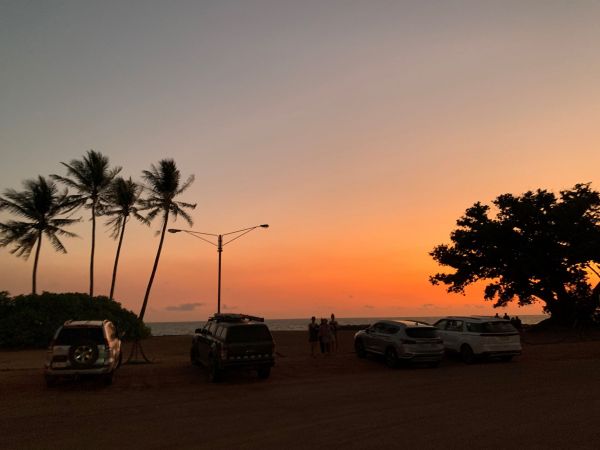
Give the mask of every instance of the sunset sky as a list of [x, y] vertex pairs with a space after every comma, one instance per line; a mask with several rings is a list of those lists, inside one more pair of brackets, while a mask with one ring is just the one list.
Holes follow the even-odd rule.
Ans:
[[[600, 3], [584, 1], [300, 1], [6, 1], [0, 2], [0, 190], [20, 188], [23, 179], [64, 172], [60, 162], [79, 158], [90, 148], [102, 152], [138, 181], [142, 170], [164, 158], [174, 158], [184, 175], [195, 174], [196, 181], [180, 200], [197, 203], [193, 229], [217, 234], [268, 222], [270, 229], [258, 229], [224, 248], [222, 302], [227, 311], [261, 314], [271, 318], [319, 316], [334, 313], [340, 317], [486, 314], [495, 312], [476, 286], [461, 297], [429, 284], [427, 277], [440, 269], [427, 253], [436, 245], [447, 241], [458, 217], [475, 201], [489, 202], [503, 192], [519, 193], [540, 187], [557, 191], [586, 181], [599, 190], [600, 160]], [[183, 233], [168, 234], [145, 318], [150, 321], [203, 320], [216, 309], [217, 249]], [[68, 255], [55, 254], [46, 240], [43, 244], [38, 277], [38, 290], [87, 292], [91, 225], [82, 209], [83, 222], [72, 229], [81, 238], [64, 240]], [[139, 312], [158, 243], [158, 220], [150, 228], [131, 222], [125, 239], [115, 297], [126, 307]], [[33, 257], [25, 262], [0, 248], [0, 289], [15, 294], [30, 292]], [[98, 234], [96, 292], [107, 295], [116, 244], [101, 227]], [[508, 307], [509, 314], [538, 314], [542, 306], [520, 308]], [[182, 220], [170, 226], [188, 228]]]

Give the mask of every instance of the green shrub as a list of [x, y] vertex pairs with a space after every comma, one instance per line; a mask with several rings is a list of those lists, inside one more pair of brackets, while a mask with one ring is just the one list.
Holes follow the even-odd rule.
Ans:
[[114, 323], [118, 331], [124, 333], [124, 339], [128, 340], [144, 338], [150, 336], [150, 329], [132, 312], [123, 308], [120, 303], [103, 296], [91, 298], [88, 294], [78, 293], [51, 293], [45, 292], [40, 295], [23, 295], [12, 298], [5, 292], [0, 292], [0, 347], [7, 348], [32, 347], [44, 347], [48, 345], [57, 329], [67, 320], [109, 320]]

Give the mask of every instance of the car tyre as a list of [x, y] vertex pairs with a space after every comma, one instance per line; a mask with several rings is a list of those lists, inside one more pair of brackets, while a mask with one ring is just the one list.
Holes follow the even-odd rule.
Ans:
[[460, 349], [460, 355], [463, 362], [467, 364], [472, 364], [475, 360], [475, 356], [473, 351], [471, 347], [467, 344], [463, 344]]
[[399, 364], [398, 357], [396, 351], [392, 348], [388, 348], [385, 353], [385, 361], [387, 366], [391, 368], [397, 368]]
[[269, 378], [271, 370], [271, 367], [267, 366], [268, 367], [262, 367], [258, 369], [258, 377], [261, 379], [265, 379]]
[[99, 354], [98, 345], [92, 341], [83, 341], [69, 347], [69, 359], [73, 367], [78, 368], [90, 368], [97, 361]]
[[192, 346], [190, 350], [190, 360], [192, 365], [196, 366], [200, 365], [199, 364], [196, 346]]
[[362, 341], [363, 340], [357, 340], [355, 343], [355, 351], [358, 358], [364, 358], [367, 356], [364, 344]]
[[120, 352], [119, 355], [117, 366], [117, 368], [121, 367], [122, 363], [122, 352]]
[[217, 362], [213, 359], [209, 362], [208, 369], [208, 381], [212, 383], [216, 383], [220, 381], [222, 377], [222, 373], [220, 369], [218, 367]]

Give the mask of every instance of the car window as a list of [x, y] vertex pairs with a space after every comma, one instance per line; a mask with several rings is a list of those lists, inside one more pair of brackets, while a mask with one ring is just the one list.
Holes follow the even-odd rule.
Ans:
[[220, 337], [222, 337], [224, 333], [225, 327], [222, 326], [218, 326], [215, 332], [215, 336]]
[[268, 341], [272, 341], [272, 337], [268, 328], [266, 325], [243, 325], [239, 326], [233, 326], [228, 328], [226, 340], [229, 343], [240, 343], [249, 342]]
[[215, 328], [215, 322], [211, 321], [210, 320], [204, 328], [212, 334], [214, 334]]
[[463, 323], [463, 321], [457, 320], [448, 320], [447, 324], [445, 329], [448, 331], [462, 331]]
[[437, 337], [437, 330], [432, 327], [409, 327], [405, 329], [408, 337], [415, 338], [433, 338]]
[[435, 327], [439, 329], [445, 329], [447, 321], [443, 319], [444, 320], [440, 320], [434, 324]]
[[488, 333], [513, 333], [517, 332], [516, 328], [512, 324], [508, 322], [500, 321], [493, 321], [491, 322], [487, 322], [483, 324], [483, 332]]
[[479, 323], [472, 323], [468, 322], [467, 321], [466, 326], [467, 331], [471, 332], [482, 333], [483, 331], [483, 324]]
[[113, 324], [112, 323], [108, 323], [106, 326], [106, 328], [107, 334], [110, 340], [112, 340], [116, 339], [116, 330]]
[[379, 333], [383, 333], [386, 327], [387, 326], [383, 323], [377, 323], [372, 326], [372, 330], [375, 332]]
[[55, 341], [55, 345], [70, 345], [86, 341], [90, 341], [96, 344], [104, 345], [104, 337], [103, 328], [99, 327], [64, 327], [59, 333]]

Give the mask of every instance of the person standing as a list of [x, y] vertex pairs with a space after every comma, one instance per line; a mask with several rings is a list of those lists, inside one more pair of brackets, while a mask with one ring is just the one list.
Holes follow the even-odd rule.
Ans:
[[330, 353], [331, 337], [331, 331], [327, 319], [322, 318], [319, 327], [319, 340], [321, 349], [321, 353]]
[[316, 357], [315, 353], [317, 346], [318, 341], [319, 343], [319, 326], [316, 322], [315, 316], [313, 316], [308, 326], [309, 336], [309, 341], [311, 353], [311, 357]]
[[335, 318], [335, 316], [332, 312], [331, 317], [331, 319], [329, 323], [329, 325], [331, 333], [331, 351], [333, 352], [337, 352], [338, 348], [338, 337], [337, 333], [338, 329], [338, 323]]

